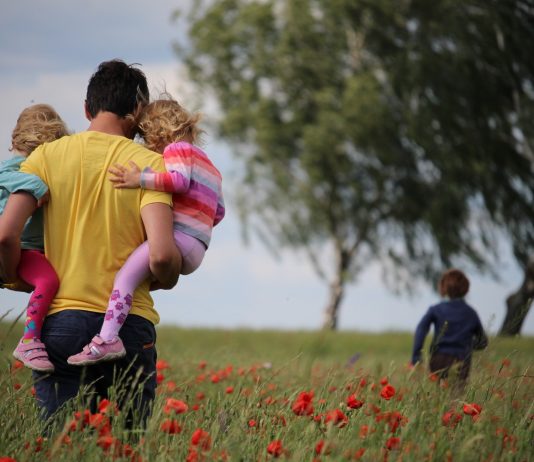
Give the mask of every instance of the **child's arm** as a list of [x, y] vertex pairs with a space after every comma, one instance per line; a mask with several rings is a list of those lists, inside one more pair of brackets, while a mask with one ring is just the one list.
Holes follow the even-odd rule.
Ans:
[[433, 321], [433, 316], [432, 309], [429, 309], [420, 321], [416, 329], [414, 339], [414, 343], [411, 363], [415, 365], [415, 364], [421, 360], [421, 351], [423, 347], [424, 341], [429, 330], [430, 326]]
[[164, 153], [164, 159], [167, 172], [162, 173], [154, 172], [149, 168], [145, 168], [142, 172], [134, 162], [129, 162], [129, 169], [123, 166], [116, 164], [108, 170], [116, 177], [109, 179], [114, 183], [116, 188], [140, 188], [173, 193], [185, 193], [189, 188], [191, 179], [192, 163], [192, 156], [190, 148], [187, 143], [179, 143], [168, 146]]
[[47, 185], [36, 175], [10, 170], [0, 170], [0, 183], [1, 187], [11, 194], [21, 191], [29, 192], [39, 202], [48, 191]]
[[488, 345], [488, 338], [479, 319], [477, 314], [477, 328], [476, 328], [473, 340], [473, 349], [477, 350], [481, 350], [485, 349]]

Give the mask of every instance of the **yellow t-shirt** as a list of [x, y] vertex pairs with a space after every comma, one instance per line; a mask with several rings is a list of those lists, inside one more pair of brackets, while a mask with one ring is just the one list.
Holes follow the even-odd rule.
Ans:
[[[139, 189], [115, 189], [109, 179], [108, 168], [117, 163], [125, 165], [132, 159], [141, 169], [148, 167], [161, 172], [165, 170], [162, 156], [146, 149], [128, 138], [91, 131], [64, 137], [52, 143], [46, 143], [36, 149], [21, 166], [21, 171], [39, 176], [49, 187], [50, 201], [44, 208], [44, 224], [45, 254], [59, 275], [60, 287], [49, 311], [49, 315], [67, 309], [78, 309], [105, 313], [115, 276], [128, 257], [146, 238], [140, 212], [145, 205], [153, 203], [164, 203], [172, 206], [171, 194]], [[145, 281], [136, 290], [130, 313], [140, 315], [155, 324], [160, 320], [149, 292], [149, 282]]]

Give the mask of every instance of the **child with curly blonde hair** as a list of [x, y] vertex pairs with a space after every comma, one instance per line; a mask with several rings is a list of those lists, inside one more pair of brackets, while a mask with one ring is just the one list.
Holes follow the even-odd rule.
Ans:
[[[38, 207], [26, 224], [21, 236], [21, 253], [17, 271], [20, 279], [34, 288], [27, 306], [24, 333], [12, 355], [29, 368], [43, 372], [52, 372], [55, 368], [50, 361], [44, 345], [40, 339], [43, 322], [49, 307], [59, 287], [59, 281], [54, 269], [44, 255], [43, 222], [42, 204], [47, 201], [48, 189], [39, 177], [19, 171], [20, 164], [41, 144], [54, 141], [68, 134], [68, 129], [56, 111], [48, 104], [35, 104], [24, 109], [19, 116], [12, 134], [12, 146], [9, 150], [14, 151], [16, 155], [0, 164], [0, 215], [4, 212], [10, 194], [25, 192], [32, 194], [37, 201]], [[3, 285], [3, 288], [15, 288], [11, 285]]]
[[[223, 219], [225, 212], [222, 190], [222, 176], [202, 149], [195, 145], [202, 131], [198, 126], [200, 115], [190, 113], [168, 95], [147, 105], [137, 119], [139, 131], [147, 148], [163, 154], [167, 173], [156, 173], [148, 168], [142, 171], [133, 161], [128, 167], [117, 165], [110, 169], [111, 179], [116, 188], [142, 188], [173, 193], [174, 237], [182, 259], [181, 274], [190, 274], [198, 268], [210, 243], [212, 228]], [[101, 330], [81, 352], [68, 358], [69, 365], [86, 365], [119, 358], [124, 355], [124, 348], [118, 333], [131, 308], [135, 289], [144, 280], [150, 276], [148, 243], [145, 242], [133, 252], [116, 276]]]

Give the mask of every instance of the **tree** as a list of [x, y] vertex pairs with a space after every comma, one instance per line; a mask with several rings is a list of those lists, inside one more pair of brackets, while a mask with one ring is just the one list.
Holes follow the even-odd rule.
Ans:
[[457, 262], [470, 264], [480, 270], [491, 269], [497, 261], [495, 232], [503, 232], [511, 241], [519, 261], [534, 242], [534, 181], [531, 122], [534, 108], [534, 64], [525, 45], [534, 39], [533, 8], [529, 0], [440, 0], [432, 3], [422, 0], [214, 0], [190, 13], [189, 45], [179, 50], [195, 82], [214, 91], [223, 113], [218, 125], [220, 136], [232, 143], [244, 167], [239, 203], [245, 228], [255, 230], [267, 244], [305, 250], [318, 275], [330, 286], [324, 326], [335, 329], [346, 283], [353, 281], [371, 262], [379, 262], [398, 288], [420, 277], [434, 282], [443, 268]]

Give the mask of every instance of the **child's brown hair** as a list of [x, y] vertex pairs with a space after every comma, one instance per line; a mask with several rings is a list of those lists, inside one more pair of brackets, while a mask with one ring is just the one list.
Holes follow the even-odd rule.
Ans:
[[162, 153], [166, 145], [183, 140], [194, 144], [198, 144], [200, 136], [203, 132], [198, 126], [201, 116], [199, 113], [190, 113], [169, 95], [165, 94], [161, 98], [148, 104], [142, 110], [137, 119], [139, 131], [144, 140], [145, 145], [148, 149]]
[[439, 291], [441, 296], [447, 296], [452, 299], [464, 297], [469, 290], [470, 283], [469, 280], [462, 271], [453, 268], [444, 272], [439, 281]]
[[44, 104], [35, 104], [24, 109], [19, 116], [15, 127], [12, 133], [12, 145], [10, 149], [19, 153], [26, 157], [30, 155], [36, 147], [46, 142], [50, 142], [69, 134], [66, 125], [59, 115], [50, 105]]

